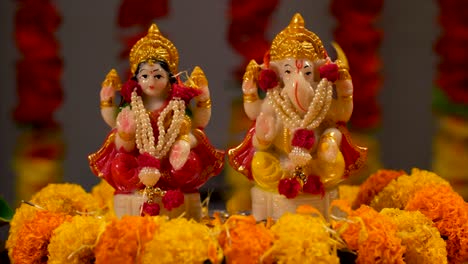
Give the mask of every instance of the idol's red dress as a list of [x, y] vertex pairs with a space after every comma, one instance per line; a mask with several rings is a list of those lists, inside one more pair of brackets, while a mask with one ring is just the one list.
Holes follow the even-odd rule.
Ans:
[[[255, 133], [255, 121], [247, 132], [243, 141], [237, 146], [228, 150], [228, 155], [230, 164], [233, 168], [246, 176], [249, 180], [253, 180], [251, 165], [252, 159], [255, 152], [255, 149], [252, 143], [252, 139]], [[365, 163], [367, 156], [367, 149], [354, 145], [351, 140], [350, 134], [345, 125], [346, 124], [340, 122], [336, 124], [336, 128], [339, 129], [343, 136], [340, 147], [340, 149], [343, 155], [345, 163], [345, 170], [343, 178], [347, 178], [354, 172], [360, 169]]]
[[[224, 151], [218, 150], [213, 147], [202, 129], [196, 128], [191, 130], [198, 143], [195, 147], [190, 150], [189, 158], [182, 168], [178, 170], [174, 170], [169, 161], [168, 154], [160, 160], [160, 167], [161, 177], [156, 186], [164, 190], [171, 190], [178, 189], [185, 193], [191, 193], [195, 192], [212, 177], [220, 173], [224, 163]], [[115, 190], [115, 194], [130, 194], [137, 190], [143, 189], [144, 185], [139, 181], [138, 174], [139, 170], [143, 167], [141, 160], [141, 155], [136, 148], [131, 152], [126, 152], [123, 148], [118, 150], [114, 142], [117, 131], [113, 129], [106, 138], [102, 147], [96, 152], [88, 156], [89, 165], [94, 174], [107, 181]], [[157, 126], [157, 120], [160, 114], [169, 101], [167, 101], [164, 107], [150, 113], [150, 118], [154, 133], [155, 140], [159, 134]]]

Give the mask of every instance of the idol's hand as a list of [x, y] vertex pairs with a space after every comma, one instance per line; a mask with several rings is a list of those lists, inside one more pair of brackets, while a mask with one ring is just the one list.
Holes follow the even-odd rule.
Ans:
[[122, 140], [127, 141], [133, 140], [135, 136], [136, 126], [135, 118], [134, 113], [130, 108], [131, 107], [126, 107], [118, 114], [117, 119], [116, 126], [118, 134]]
[[339, 147], [341, 143], [342, 136], [338, 129], [330, 128], [332, 129], [327, 129], [320, 139], [318, 149], [318, 154], [317, 152], [319, 159], [320, 159], [328, 163], [332, 163], [335, 162], [337, 156], [339, 155], [340, 151]]
[[115, 91], [114, 87], [110, 86], [103, 86], [101, 89], [100, 94], [100, 98], [101, 102], [114, 102], [114, 99]]
[[190, 143], [185, 140], [177, 140], [172, 147], [170, 153], [169, 157], [169, 161], [172, 166], [175, 170], [178, 170], [183, 167], [187, 160], [190, 152]]

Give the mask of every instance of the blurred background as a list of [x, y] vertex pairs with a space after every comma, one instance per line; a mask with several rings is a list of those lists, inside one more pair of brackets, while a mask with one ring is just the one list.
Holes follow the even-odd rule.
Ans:
[[[180, 56], [179, 71], [190, 71], [197, 65], [203, 69], [208, 79], [212, 98], [213, 115], [205, 131], [216, 148], [224, 149], [239, 142], [248, 124], [242, 117], [240, 73], [249, 59], [262, 57], [264, 52], [261, 48], [287, 25], [295, 12], [301, 13], [308, 28], [320, 37], [329, 53], [335, 56], [330, 42], [337, 40], [348, 56], [355, 86], [355, 112], [351, 125], [356, 141], [370, 148], [369, 167], [349, 183], [358, 183], [378, 168], [401, 169], [409, 171], [414, 167], [436, 171], [453, 182], [461, 193], [466, 189], [468, 130], [466, 123], [466, 88], [461, 88], [447, 97], [451, 90], [435, 87], [436, 80], [440, 80], [441, 73], [451, 72], [453, 68], [440, 66], [444, 62], [450, 64], [444, 48], [436, 49], [447, 26], [439, 22], [445, 9], [439, 2], [422, 0], [406, 1], [340, 1], [328, 0], [306, 1], [240, 1], [218, 0], [192, 1], [128, 1], [118, 0], [96, 1], [45, 1], [0, 1], [0, 37], [2, 44], [0, 51], [0, 163], [1, 173], [0, 196], [12, 206], [49, 182], [60, 181], [78, 183], [88, 190], [100, 180], [89, 169], [87, 156], [98, 149], [109, 131], [99, 112], [99, 93], [101, 83], [110, 69], [116, 68], [123, 77], [128, 65], [125, 51], [131, 38], [147, 30], [146, 21], [155, 22], [163, 33], [177, 46]], [[225, 172], [211, 180], [203, 190], [213, 190], [215, 199], [229, 199], [222, 195], [239, 182], [227, 164]], [[54, 40], [54, 45], [40, 46], [41, 35], [33, 36], [18, 31], [18, 26], [39, 23], [46, 18], [50, 35]], [[465, 68], [458, 72], [462, 81], [468, 70], [465, 62]], [[48, 57], [46, 65], [34, 55]], [[44, 3], [53, 8], [40, 9]]]

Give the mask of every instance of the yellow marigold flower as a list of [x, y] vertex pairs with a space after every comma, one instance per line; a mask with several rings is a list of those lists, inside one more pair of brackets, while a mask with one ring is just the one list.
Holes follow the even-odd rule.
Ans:
[[341, 237], [346, 243], [348, 249], [357, 251], [357, 256], [356, 263], [381, 263], [404, 263], [403, 255], [405, 252], [405, 248], [401, 243], [401, 239], [396, 235], [397, 229], [396, 225], [392, 223], [388, 217], [380, 214], [368, 206], [362, 205], [358, 210], [351, 210], [350, 206], [342, 200], [335, 200], [331, 206], [336, 206], [348, 214], [347, 218], [339, 221], [333, 222], [333, 228], [339, 233]]
[[407, 203], [418, 190], [428, 185], [444, 185], [449, 186], [448, 182], [434, 173], [429, 171], [421, 170], [414, 168], [412, 171], [411, 175], [403, 175], [393, 180], [374, 197], [370, 204], [371, 207], [378, 211], [382, 210], [384, 208], [393, 208], [404, 209]]
[[110, 217], [115, 216], [113, 204], [114, 198], [114, 189], [107, 181], [103, 180], [101, 180], [98, 184], [93, 187], [91, 191], [92, 196], [97, 200], [99, 208], [100, 207], [105, 213], [106, 211], [106, 216]]
[[26, 264], [47, 263], [47, 246], [52, 235], [53, 230], [60, 226], [63, 222], [71, 220], [71, 216], [61, 213], [55, 213], [47, 211], [37, 211], [31, 219], [25, 221], [18, 231], [18, 237], [14, 246], [13, 244], [11, 258], [14, 264]]
[[356, 198], [358, 194], [360, 186], [356, 185], [350, 185], [342, 184], [338, 186], [338, 190], [340, 199], [346, 200], [350, 203], [354, 203], [353, 202]]
[[164, 221], [164, 218], [160, 217], [125, 216], [121, 219], [115, 219], [108, 223], [97, 244], [94, 250], [96, 258], [96, 264], [119, 263], [141, 263], [141, 257], [147, 243], [152, 239], [154, 235], [160, 227], [160, 222]]
[[196, 222], [193, 220], [188, 220], [184, 218], [176, 218], [162, 224], [158, 233], [154, 235], [154, 238], [147, 244], [142, 257], [142, 264], [163, 263], [202, 263], [208, 259], [213, 263], [220, 263], [222, 257], [222, 253], [218, 243], [216, 237], [207, 226]]
[[98, 235], [105, 230], [105, 224], [104, 220], [91, 216], [74, 216], [70, 222], [64, 223], [54, 230], [48, 246], [49, 257], [48, 264], [60, 264], [64, 263], [73, 264], [89, 264], [94, 263], [95, 256], [93, 250], [97, 242]]
[[[79, 185], [67, 183], [61, 184], [49, 184], [31, 197], [31, 202], [51, 212], [61, 212], [67, 214], [74, 215], [80, 212], [94, 212], [98, 210], [98, 204], [96, 200]], [[9, 236], [6, 245], [11, 258], [11, 249], [16, 242], [18, 231], [26, 220], [31, 219], [39, 209], [23, 203], [16, 211], [10, 224]]]
[[278, 221], [270, 228], [276, 239], [269, 251], [265, 253], [264, 258], [265, 263], [339, 263], [339, 259], [337, 255], [336, 243], [331, 238], [328, 228], [328, 224], [320, 216], [309, 214], [298, 214], [286, 213], [278, 219]]
[[225, 222], [219, 235], [218, 240], [223, 250], [227, 263], [244, 263], [248, 264], [250, 263], [254, 264], [258, 263], [262, 255], [272, 246], [274, 238], [273, 233], [267, 228], [263, 222], [257, 224], [255, 218], [252, 216], [233, 215]]
[[352, 202], [353, 208], [358, 208], [362, 205], [369, 205], [375, 196], [376, 195], [389, 184], [392, 180], [397, 178], [402, 175], [406, 175], [405, 171], [399, 170], [387, 170], [381, 169], [383, 170], [379, 170], [371, 175], [360, 185], [358, 193], [356, 199]]
[[437, 186], [428, 186], [419, 190], [406, 205], [406, 210], [415, 211], [419, 211], [427, 217], [432, 220], [442, 236], [446, 241], [446, 246], [449, 263], [463, 263], [468, 261], [468, 206], [461, 196], [457, 193], [448, 185], [439, 185]]
[[386, 208], [379, 213], [389, 217], [392, 222], [396, 225], [398, 229], [396, 234], [402, 241], [402, 245], [406, 246], [406, 252], [404, 258], [407, 263], [427, 263], [442, 264], [447, 263], [447, 258], [446, 243], [441, 237], [439, 231], [433, 225], [432, 221], [418, 211], [406, 211], [398, 209]]

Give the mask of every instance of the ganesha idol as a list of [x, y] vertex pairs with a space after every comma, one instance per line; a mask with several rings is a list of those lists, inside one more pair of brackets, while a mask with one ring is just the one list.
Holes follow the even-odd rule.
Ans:
[[[345, 61], [341, 60], [331, 61], [320, 39], [312, 32], [305, 28], [303, 17], [296, 13], [288, 26], [275, 37], [262, 65], [252, 61], [247, 66], [242, 85], [245, 113], [254, 122], [241, 144], [228, 150], [229, 160], [232, 166], [254, 182], [254, 186], [251, 190], [252, 206], [252, 214], [258, 220], [269, 218], [277, 219], [286, 212], [294, 212], [299, 205], [307, 204], [316, 207], [325, 217], [329, 219], [329, 205], [332, 200], [338, 198], [337, 185], [365, 163], [366, 149], [353, 145], [346, 127], [346, 123], [352, 114], [353, 104], [353, 86]], [[266, 96], [259, 96], [258, 87], [265, 92]]]
[[[211, 103], [207, 80], [203, 72], [199, 67], [195, 67], [190, 76], [186, 73], [185, 79], [178, 71], [179, 54], [173, 43], [162, 35], [157, 26], [153, 23], [145, 37], [141, 38], [131, 49], [129, 59], [132, 76], [122, 85], [116, 70], [111, 70], [104, 81], [100, 93], [102, 118], [112, 128], [102, 147], [88, 157], [90, 167], [94, 174], [105, 180], [115, 189], [114, 198], [114, 208], [116, 216], [131, 215], [156, 215], [163, 214], [172, 217], [184, 216], [190, 218], [198, 219], [201, 215], [201, 205], [199, 189], [210, 178], [220, 173], [224, 162], [224, 151], [217, 150], [212, 146], [204, 132], [204, 128], [209, 122], [211, 115]], [[120, 94], [121, 100], [119, 104], [115, 103], [115, 94]]]

